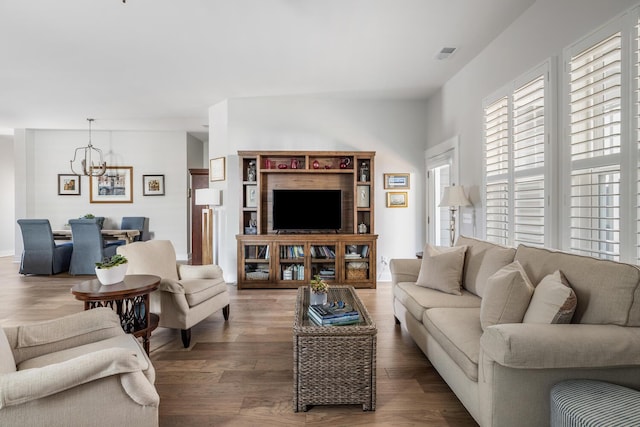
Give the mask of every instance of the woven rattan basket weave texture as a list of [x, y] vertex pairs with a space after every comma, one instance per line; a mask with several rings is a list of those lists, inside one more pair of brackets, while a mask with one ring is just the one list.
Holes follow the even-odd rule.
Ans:
[[364, 410], [375, 410], [376, 390], [376, 339], [377, 329], [366, 309], [351, 286], [332, 286], [329, 290], [328, 300], [332, 301], [341, 300], [353, 305], [360, 313], [361, 320], [359, 324], [340, 326], [319, 326], [308, 320], [307, 311], [309, 303], [309, 287], [299, 287], [294, 325], [294, 410], [305, 411], [309, 405], [362, 404]]

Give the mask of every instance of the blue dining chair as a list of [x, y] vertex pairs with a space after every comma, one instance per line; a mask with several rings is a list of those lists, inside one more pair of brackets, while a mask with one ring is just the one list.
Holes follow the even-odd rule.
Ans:
[[74, 249], [71, 259], [69, 273], [73, 275], [95, 275], [95, 263], [103, 261], [104, 258], [115, 255], [118, 244], [114, 242], [106, 245], [102, 236], [99, 224], [95, 221], [91, 219], [73, 219], [68, 221], [71, 226]]
[[150, 239], [149, 226], [149, 218], [145, 217], [123, 217], [121, 223], [121, 229], [136, 229], [140, 231], [140, 235], [135, 237], [133, 241], [146, 241]]
[[50, 275], [68, 271], [73, 249], [73, 244], [69, 242], [58, 244], [54, 241], [52, 230], [48, 219], [18, 219], [18, 223], [21, 229], [24, 249], [22, 253], [19, 273], [24, 275], [29, 274], [43, 274]]

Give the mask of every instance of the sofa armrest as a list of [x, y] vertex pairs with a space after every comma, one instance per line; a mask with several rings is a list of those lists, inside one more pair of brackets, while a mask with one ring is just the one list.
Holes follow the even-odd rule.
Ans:
[[[134, 394], [131, 398], [139, 404], [153, 404], [154, 397], [144, 383], [149, 383], [142, 373], [142, 369], [135, 353], [130, 350], [116, 347], [88, 353], [72, 359], [39, 368], [34, 368], [0, 375], [0, 408], [22, 404], [56, 394], [80, 385], [115, 375], [138, 373], [138, 382], [144, 392]], [[132, 378], [128, 378], [125, 384], [127, 393], [136, 388], [131, 386]]]
[[389, 266], [392, 277], [392, 282], [394, 286], [401, 282], [416, 282], [421, 268], [422, 260], [418, 259], [391, 259]]
[[640, 365], [640, 328], [609, 325], [570, 324], [502, 324], [488, 327], [481, 337], [481, 353], [484, 353], [484, 357], [492, 360], [505, 367], [527, 369], [622, 367]]
[[51, 320], [13, 327], [4, 328], [15, 358], [16, 364], [20, 363], [24, 360], [86, 344], [125, 334], [122, 328], [118, 315], [110, 308], [102, 307], [76, 313]]

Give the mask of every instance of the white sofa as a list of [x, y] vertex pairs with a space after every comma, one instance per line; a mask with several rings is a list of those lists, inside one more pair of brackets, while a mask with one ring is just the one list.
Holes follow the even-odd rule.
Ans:
[[[422, 264], [421, 259], [393, 259], [390, 264], [393, 284], [393, 303], [396, 322], [406, 329], [475, 420], [482, 426], [544, 426], [550, 423], [550, 388], [562, 380], [585, 378], [607, 381], [640, 390], [640, 271], [636, 266], [521, 245], [517, 249], [501, 247], [491, 243], [461, 236], [455, 246], [467, 246], [462, 277], [462, 295], [454, 295], [416, 285]], [[480, 319], [483, 291], [489, 275], [514, 260], [519, 261], [534, 287], [546, 276], [560, 270], [566, 277], [577, 298], [577, 307], [570, 324], [504, 323], [482, 328]], [[487, 268], [487, 259], [491, 259], [491, 268]]]

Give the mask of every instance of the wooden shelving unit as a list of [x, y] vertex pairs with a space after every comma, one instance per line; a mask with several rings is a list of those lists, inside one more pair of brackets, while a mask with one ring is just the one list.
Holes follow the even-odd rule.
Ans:
[[[239, 155], [242, 184], [240, 223], [241, 234], [237, 235], [238, 247], [238, 288], [294, 288], [308, 283], [314, 275], [321, 274], [327, 281], [359, 287], [375, 288], [376, 281], [376, 245], [377, 237], [374, 233], [374, 152], [316, 151], [240, 151]], [[335, 233], [320, 233], [276, 234], [272, 227], [273, 189], [340, 189], [342, 196], [342, 228]], [[291, 207], [303, 210], [317, 207]]]

